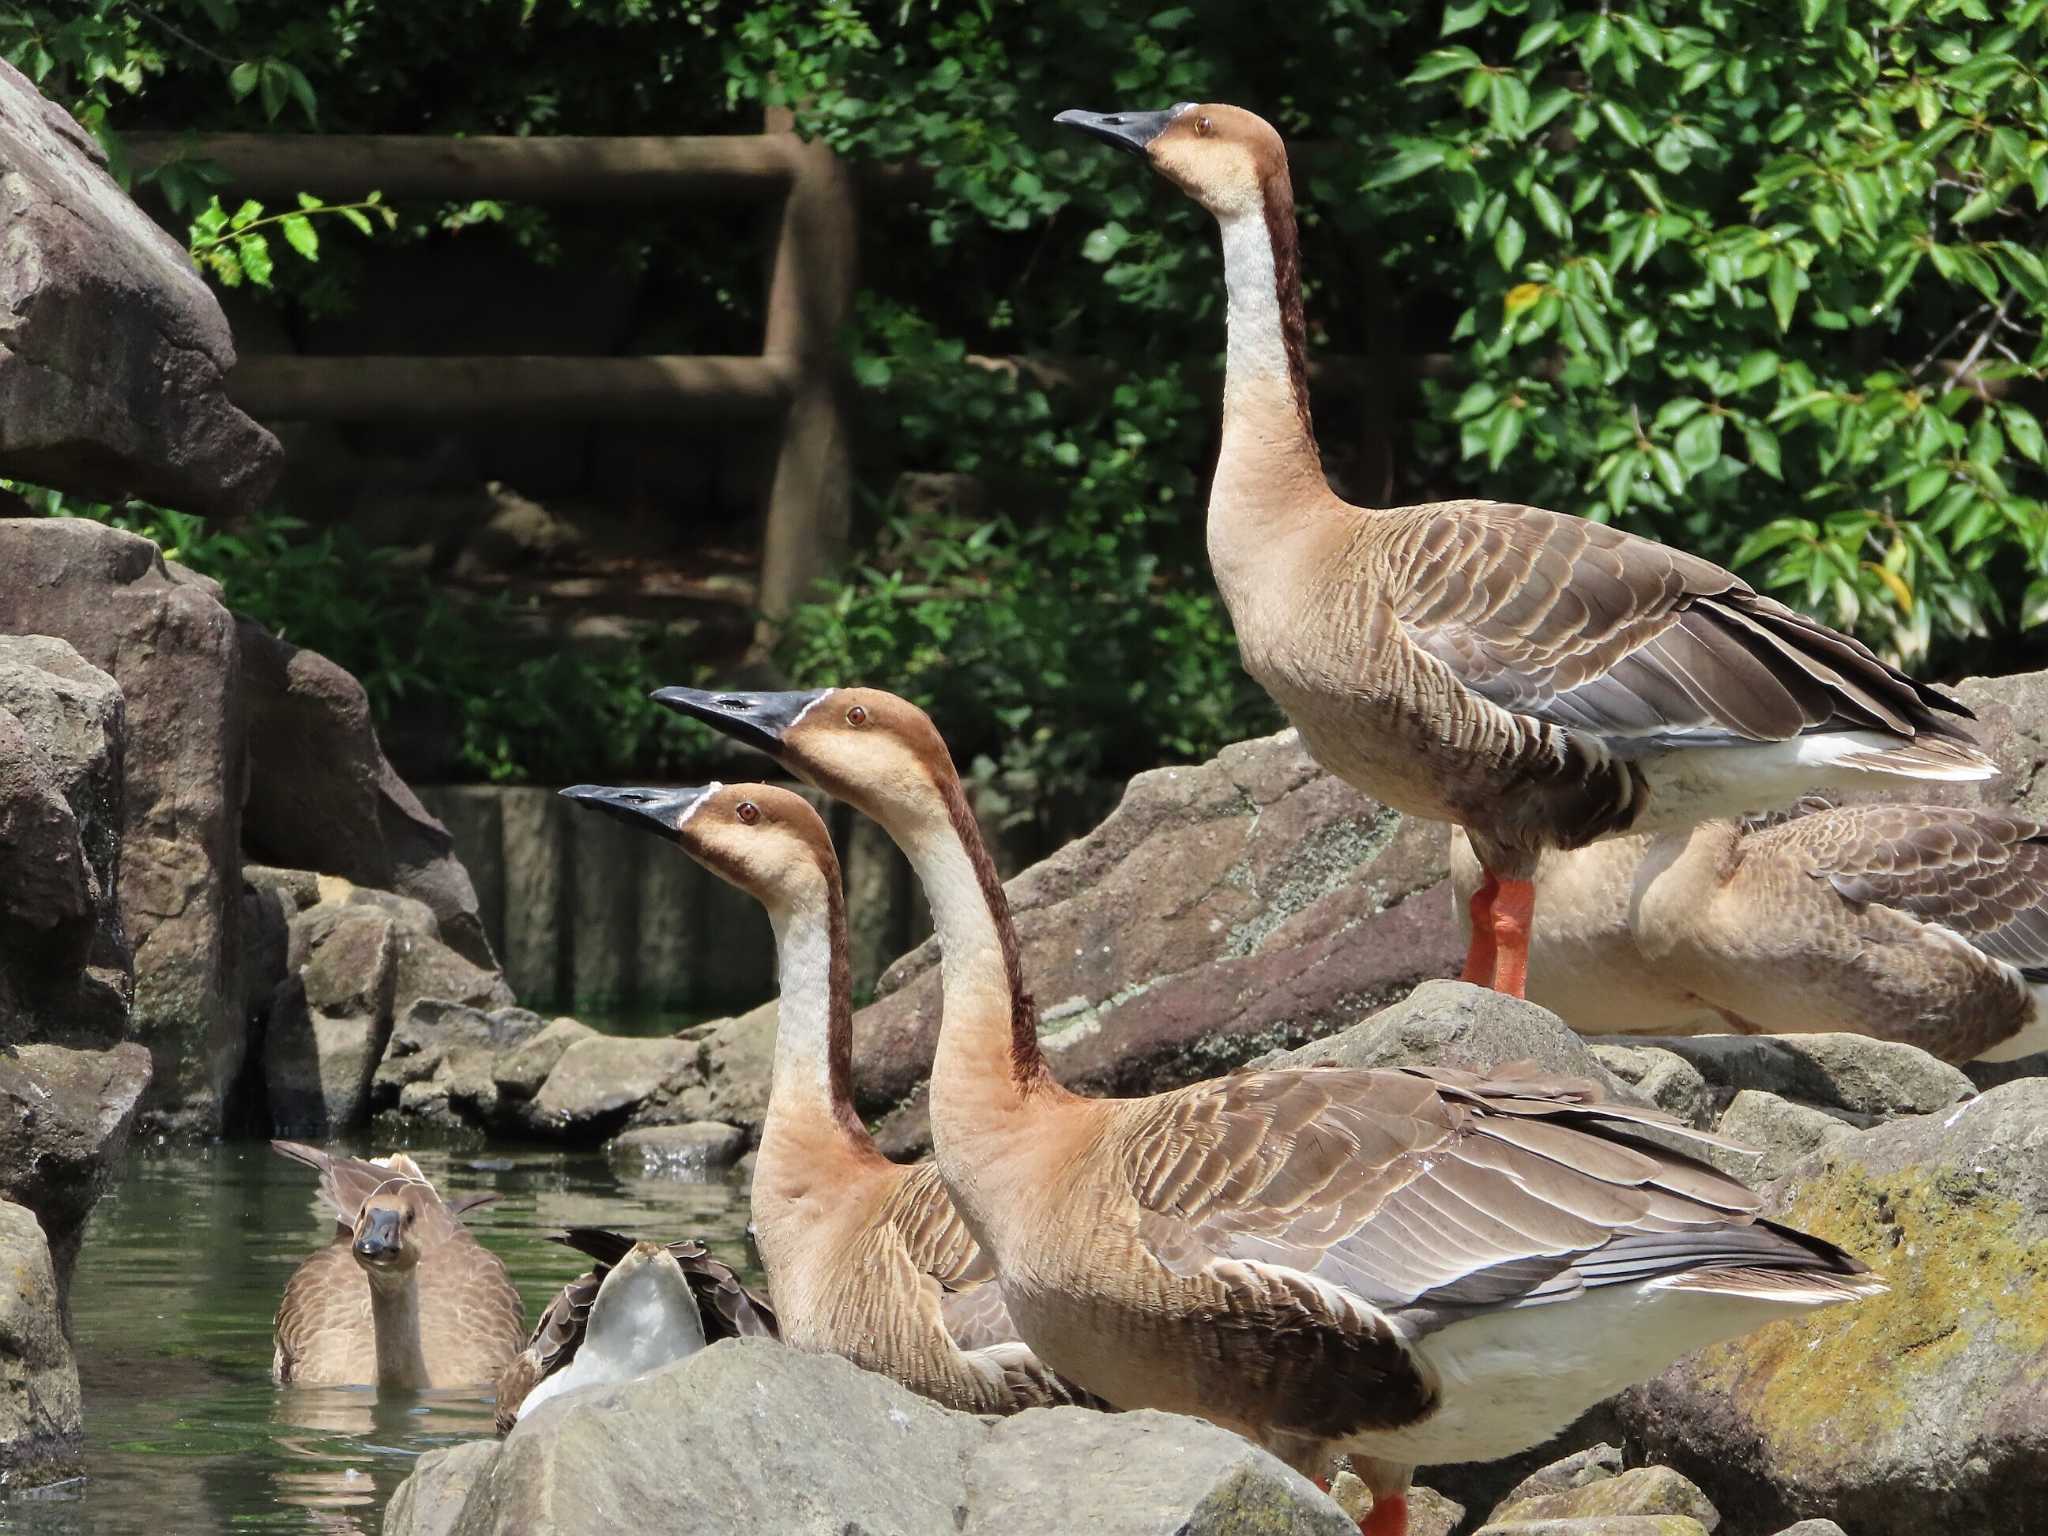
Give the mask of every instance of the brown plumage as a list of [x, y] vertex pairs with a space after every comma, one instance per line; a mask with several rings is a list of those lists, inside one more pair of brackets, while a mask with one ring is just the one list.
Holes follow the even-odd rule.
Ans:
[[[609, 1273], [635, 1248], [635, 1240], [604, 1229], [579, 1226], [551, 1238], [594, 1259], [596, 1267], [566, 1284], [547, 1306], [526, 1345], [505, 1367], [497, 1378], [495, 1426], [499, 1434], [508, 1434], [531, 1390], [573, 1363], [588, 1333], [592, 1308]], [[698, 1309], [704, 1338], [709, 1342], [730, 1338], [779, 1336], [773, 1309], [744, 1285], [729, 1266], [712, 1257], [701, 1242], [684, 1240], [665, 1244], [665, 1254], [679, 1266]]]
[[841, 1355], [952, 1408], [995, 1414], [1090, 1399], [1046, 1368], [1017, 1337], [986, 1256], [971, 1237], [931, 1164], [899, 1165], [880, 1155], [852, 1101], [850, 983], [839, 867], [823, 822], [801, 797], [769, 786], [714, 786], [704, 789], [660, 790], [576, 786], [564, 794], [665, 838], [764, 905], [776, 931], [782, 986], [773, 1077], [751, 1193], [755, 1232], [785, 1343]]
[[1593, 1085], [1514, 1066], [1484, 1077], [1446, 1070], [1249, 1072], [1140, 1100], [1092, 1100], [1065, 1091], [1049, 1076], [1021, 980], [1007, 903], [942, 740], [914, 705], [871, 689], [748, 695], [664, 689], [655, 696], [774, 753], [781, 764], [879, 820], [910, 858], [930, 900], [942, 956], [943, 1018], [930, 1095], [936, 1163], [963, 1221], [994, 1263], [1011, 1320], [1044, 1362], [1111, 1404], [1194, 1413], [1247, 1435], [1308, 1472], [1348, 1453], [1380, 1500], [1374, 1530], [1400, 1529], [1403, 1491], [1414, 1464], [1496, 1458], [1537, 1443], [1597, 1401], [1692, 1349], [1786, 1315], [1882, 1290], [1858, 1262], [1829, 1244], [1756, 1217], [1756, 1198], [1740, 1185], [1645, 1136], [1713, 1141], [1658, 1112], [1602, 1103]]
[[1158, 113], [1065, 113], [1058, 119], [1136, 153], [1219, 219], [1229, 303], [1222, 443], [1208, 508], [1208, 551], [1249, 671], [1273, 695], [1325, 768], [1395, 809], [1464, 826], [1489, 874], [1467, 975], [1517, 991], [1528, 920], [1526, 887], [1509, 896], [1496, 882], [1523, 884], [1541, 851], [1778, 804], [1811, 786], [1883, 778], [1982, 779], [1996, 772], [1964, 731], [1965, 707], [1880, 661], [1867, 647], [1771, 600], [1712, 563], [1614, 528], [1524, 505], [1476, 500], [1370, 511], [1340, 501], [1323, 476], [1306, 400], [1295, 222], [1285, 147], [1270, 125], [1242, 108], [1188, 103]]
[[273, 1150], [320, 1172], [320, 1193], [336, 1213], [337, 1229], [333, 1242], [301, 1263], [289, 1279], [275, 1322], [274, 1379], [280, 1384], [369, 1385], [403, 1389], [487, 1385], [520, 1346], [524, 1310], [501, 1261], [478, 1244], [459, 1219], [462, 1212], [495, 1197], [486, 1194], [446, 1203], [411, 1158], [401, 1152], [378, 1160], [347, 1158], [289, 1141], [272, 1141]]
[[[1743, 824], [1727, 818], [1681, 832], [1544, 855], [1535, 877], [1548, 917], [1531, 951], [1530, 995], [1583, 1031], [1647, 1033], [1727, 1028], [1774, 1033], [1845, 1031], [1913, 1044], [1949, 1060], [2008, 1059], [2048, 1048], [2042, 984], [2048, 981], [2048, 830], [2002, 812], [1924, 805], [1807, 806], [1796, 815]], [[1461, 892], [1476, 888], [1482, 875], [1468, 846], [1453, 843], [1453, 873]]]

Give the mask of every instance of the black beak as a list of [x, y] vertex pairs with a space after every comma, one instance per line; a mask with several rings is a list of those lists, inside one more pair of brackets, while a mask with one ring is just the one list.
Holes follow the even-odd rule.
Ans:
[[1097, 113], [1074, 109], [1059, 113], [1054, 120], [1056, 124], [1077, 128], [1119, 149], [1142, 155], [1152, 140], [1158, 136], [1182, 109], [1182, 104], [1164, 110], [1137, 112]]
[[401, 1248], [402, 1215], [396, 1210], [379, 1209], [367, 1212], [358, 1227], [352, 1246], [355, 1257], [374, 1263], [394, 1258]]
[[811, 705], [831, 690], [788, 691], [753, 693], [721, 693], [676, 686], [657, 689], [650, 696], [655, 702], [702, 721], [729, 736], [778, 759], [782, 750], [782, 737]]
[[672, 838], [692, 808], [717, 787], [647, 788], [577, 785], [560, 790], [561, 795], [645, 831], [651, 830]]

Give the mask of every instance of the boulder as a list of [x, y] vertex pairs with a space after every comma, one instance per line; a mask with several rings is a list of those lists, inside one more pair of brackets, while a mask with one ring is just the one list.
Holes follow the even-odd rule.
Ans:
[[[1449, 914], [1445, 829], [1405, 819], [1322, 772], [1290, 731], [1233, 745], [1204, 764], [1141, 773], [1103, 824], [1017, 876], [1006, 887], [1019, 930], [1024, 970], [1043, 1009], [1042, 1034], [1054, 1073], [1085, 1092], [1123, 1093], [1163, 1089], [1226, 1071], [1268, 1050], [1316, 1039], [1407, 993], [1418, 981], [1455, 972], [1461, 952]], [[928, 940], [883, 973], [878, 999], [857, 1018], [856, 1090], [864, 1108], [882, 1110], [916, 1095], [930, 1067], [939, 1015], [938, 945]], [[913, 1126], [891, 1139], [912, 1145], [920, 1132]]]
[[[1466, 1512], [1464, 1506], [1425, 1485], [1412, 1485], [1407, 1498], [1407, 1536], [1453, 1536], [1463, 1523]], [[1369, 1488], [1345, 1465], [1330, 1480], [1329, 1496], [1348, 1517], [1362, 1525], [1374, 1502]]]
[[1719, 1512], [1696, 1485], [1669, 1466], [1638, 1467], [1616, 1475], [1592, 1479], [1578, 1485], [1511, 1497], [1493, 1510], [1487, 1529], [1514, 1530], [1527, 1523], [1636, 1516], [1672, 1516], [1689, 1518], [1711, 1533], [1720, 1525]]
[[1644, 1100], [1675, 1115], [1697, 1128], [1709, 1128], [1716, 1117], [1715, 1094], [1700, 1071], [1685, 1058], [1665, 1050], [1637, 1048], [1598, 1041], [1587, 1042], [1592, 1056]]
[[4, 207], [4, 256], [0, 264], [0, 474], [108, 500], [134, 497], [203, 512], [247, 510], [261, 503], [282, 470], [282, 451], [275, 437], [228, 401], [224, 381], [237, 360], [228, 322], [184, 250], [119, 188], [93, 135], [12, 67], [0, 63], [0, 207]]
[[118, 910], [135, 958], [131, 1035], [149, 1046], [156, 1063], [146, 1111], [169, 1127], [217, 1133], [227, 1090], [240, 1074], [247, 1037], [235, 976], [242, 886], [238, 815], [243, 795], [243, 732], [239, 715], [239, 652], [234, 625], [214, 584], [166, 562], [148, 540], [86, 520], [35, 518], [0, 521], [0, 631], [57, 635], [118, 683], [125, 703], [124, 784]]
[[0, 1200], [0, 1270], [11, 1282], [0, 1287], [0, 1422], [0, 1489], [22, 1490], [76, 1476], [83, 1472], [80, 1388], [74, 1358], [62, 1324], [58, 1291], [48, 1246], [33, 1213], [19, 1205]]
[[148, 1051], [133, 1042], [102, 1051], [74, 1050], [45, 1042], [17, 1047], [0, 1056], [0, 1196], [33, 1212], [47, 1241], [60, 1308], [64, 1306], [87, 1219], [120, 1165], [153, 1066]]
[[672, 1091], [677, 1081], [696, 1064], [698, 1052], [694, 1044], [667, 1038], [616, 1037], [595, 1034], [570, 1046], [561, 1056], [540, 1089], [523, 1111], [524, 1121], [534, 1129], [573, 1140], [600, 1141], [648, 1103]]
[[239, 620], [250, 780], [242, 833], [245, 850], [262, 860], [344, 877], [359, 885], [419, 899], [434, 913], [440, 940], [473, 965], [495, 973], [498, 967], [483, 929], [475, 891], [445, 827], [425, 809], [381, 752], [364, 688], [352, 675], [323, 656], [277, 638], [251, 620]]
[[538, 1015], [512, 1006], [488, 1012], [463, 1004], [430, 998], [416, 1000], [396, 1020], [373, 1080], [373, 1102], [378, 1109], [392, 1107], [482, 1127], [497, 1122], [500, 1110], [500, 1093], [495, 1074], [499, 1055], [520, 1050], [548, 1028]]
[[1859, 1536], [1903, 1536], [1939, 1525], [1981, 1531], [2027, 1529], [2048, 1497], [2048, 1399], [2039, 1388], [2048, 1367], [2048, 1080], [2011, 1083], [1944, 1112], [1903, 1119], [1834, 1139], [1765, 1191], [1768, 1214], [1835, 1242], [1868, 1261], [1891, 1285], [1890, 1293], [1771, 1326], [1688, 1358], [1620, 1399], [1618, 1408], [1634, 1443], [1698, 1481], [1736, 1529], [1764, 1531], [1806, 1516], [1836, 1518]]
[[1618, 1477], [1624, 1468], [1622, 1452], [1615, 1446], [1602, 1441], [1547, 1464], [1530, 1473], [1508, 1491], [1496, 1506], [1496, 1511], [1512, 1505], [1563, 1492], [1580, 1489], [1594, 1483]]
[[1776, 1533], [1776, 1536], [1848, 1536], [1840, 1525], [1830, 1519], [1812, 1519], [1800, 1521]]
[[377, 907], [322, 903], [292, 919], [290, 941], [294, 956], [303, 953], [273, 999], [263, 1045], [263, 1062], [271, 1125], [277, 1134], [324, 1139], [359, 1128], [369, 1113], [371, 1082], [390, 1034], [399, 942], [396, 921]]
[[395, 1490], [382, 1516], [382, 1529], [389, 1536], [451, 1536], [464, 1505], [479, 1475], [495, 1460], [499, 1447], [495, 1441], [475, 1441], [431, 1451], [419, 1457], [411, 1474]]
[[1741, 1144], [1748, 1152], [1703, 1146], [1701, 1155], [1722, 1171], [1752, 1186], [1779, 1178], [1806, 1156], [1832, 1139], [1850, 1134], [1856, 1125], [1845, 1115], [1800, 1104], [1754, 1089], [1742, 1089], [1735, 1094], [1713, 1128], [1719, 1134]]
[[503, 1098], [515, 1101], [531, 1099], [539, 1090], [570, 1047], [583, 1040], [597, 1038], [598, 1032], [572, 1018], [558, 1017], [518, 1044], [494, 1058], [492, 1070], [493, 1080]]
[[460, 1475], [474, 1482], [453, 1524], [427, 1524], [437, 1490], [400, 1488], [385, 1524], [386, 1536], [500, 1536], [546, 1530], [550, 1536], [616, 1536], [624, 1510], [694, 1511], [682, 1521], [736, 1536], [866, 1532], [903, 1536], [1036, 1536], [1083, 1530], [1098, 1536], [1242, 1536], [1283, 1531], [1299, 1536], [1355, 1536], [1355, 1525], [1305, 1479], [1235, 1435], [1196, 1420], [1150, 1412], [1110, 1415], [1075, 1409], [1038, 1410], [998, 1420], [953, 1413], [836, 1357], [806, 1354], [766, 1341], [727, 1341], [635, 1382], [566, 1395], [531, 1415], [490, 1455], [420, 1470], [444, 1489]]
[[123, 700], [114, 680], [60, 639], [48, 636], [0, 634], [0, 1044], [40, 1038], [109, 1045], [127, 1033], [133, 962], [120, 915], [118, 885], [123, 797]]
[[1632, 1048], [1669, 1052], [1693, 1066], [1710, 1086], [1725, 1093], [1753, 1089], [1812, 1105], [1867, 1117], [1938, 1113], [1971, 1096], [1977, 1091], [1967, 1074], [1913, 1046], [1845, 1032], [1777, 1036], [1751, 1035], [1631, 1038], [1622, 1043]]
[[607, 1144], [608, 1159], [623, 1172], [699, 1181], [721, 1178], [746, 1148], [746, 1134], [738, 1127], [715, 1121], [693, 1121], [682, 1124], [642, 1127], [622, 1133]]
[[1559, 1516], [1486, 1523], [1475, 1536], [1708, 1536], [1708, 1528], [1692, 1518], [1678, 1515], [1630, 1515], [1626, 1516]]

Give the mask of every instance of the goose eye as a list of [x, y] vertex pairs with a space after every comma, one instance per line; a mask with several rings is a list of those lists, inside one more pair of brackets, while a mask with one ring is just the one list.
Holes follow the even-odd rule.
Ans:
[[868, 713], [864, 706], [856, 704], [848, 709], [846, 713], [846, 720], [849, 725], [857, 728], [866, 725], [868, 718]]
[[1196, 129], [1199, 136], [1210, 136], [1213, 131], [1213, 125], [1211, 120], [1208, 116], [1204, 115], [1197, 118]]
[[739, 821], [745, 825], [752, 826], [759, 822], [761, 814], [756, 804], [749, 801], [738, 804], [735, 813]]

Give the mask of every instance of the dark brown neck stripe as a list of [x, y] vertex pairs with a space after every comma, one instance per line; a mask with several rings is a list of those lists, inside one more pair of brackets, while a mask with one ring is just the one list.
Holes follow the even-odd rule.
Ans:
[[1299, 242], [1294, 200], [1289, 176], [1284, 161], [1264, 178], [1262, 189], [1264, 213], [1272, 250], [1283, 346], [1285, 350], [1290, 387], [1302, 433], [1312, 447], [1315, 442], [1310, 406], [1305, 353], [1305, 320], [1301, 290]]
[[868, 1135], [854, 1104], [851, 1062], [851, 983], [847, 925], [841, 876], [835, 854], [828, 848], [821, 852], [819, 862], [827, 890], [829, 1004], [827, 1038], [828, 1091], [834, 1119], [865, 1142]]

